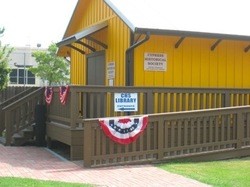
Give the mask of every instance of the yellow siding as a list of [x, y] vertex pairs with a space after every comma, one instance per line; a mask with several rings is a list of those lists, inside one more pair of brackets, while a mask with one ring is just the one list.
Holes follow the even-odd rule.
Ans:
[[[156, 36], [152, 35], [149, 40], [135, 49], [134, 54], [134, 86], [158, 86], [181, 87], [197, 87], [232, 88], [250, 88], [250, 77], [248, 71], [250, 68], [250, 52], [245, 53], [244, 48], [248, 46], [248, 42], [223, 40], [217, 46], [213, 52], [210, 48], [218, 39], [185, 38], [178, 48], [174, 48], [176, 43], [181, 37], [167, 36]], [[111, 62], [115, 62], [115, 73], [114, 86], [125, 86], [125, 54], [126, 50], [129, 46], [130, 30], [114, 13], [102, 0], [85, 0], [80, 2], [77, 13], [71, 23], [71, 26], [67, 34], [70, 35], [80, 31], [85, 28], [95, 25], [103, 21], [108, 20], [108, 27], [94, 34], [94, 37], [106, 44], [109, 48], [105, 50], [106, 63]], [[72, 49], [71, 52], [71, 84], [86, 85], [86, 56]], [[144, 71], [144, 52], [159, 53], [167, 53], [167, 70], [164, 72]], [[98, 50], [103, 50], [103, 48], [95, 44], [84, 39], [83, 41], [86, 42]], [[92, 52], [87, 49], [82, 48], [88, 54]], [[106, 85], [108, 85], [108, 80], [106, 79]]]
[[[116, 76], [114, 81], [114, 85], [125, 85], [125, 52], [129, 45], [129, 29], [121, 20], [117, 18], [108, 6], [101, 0], [88, 0], [84, 1], [81, 1], [79, 6], [80, 8], [81, 15], [77, 16], [79, 20], [78, 20], [78, 25], [73, 25], [74, 29], [74, 33], [73, 34], [82, 30], [85, 28], [92, 26], [108, 19], [108, 28], [100, 31], [94, 34], [93, 37], [106, 44], [109, 48], [105, 50], [106, 63], [111, 62], [115, 62], [115, 68]], [[71, 84], [86, 85], [86, 55], [83, 55], [76, 51], [72, 49], [71, 52]], [[83, 41], [94, 47], [98, 51], [104, 49], [96, 44], [87, 40], [83, 39]], [[92, 53], [88, 48], [82, 48], [87, 54]], [[108, 80], [106, 80], [106, 84], [108, 84]]]
[[[249, 52], [245, 54], [244, 49], [248, 44], [248, 42], [223, 40], [212, 52], [210, 48], [217, 40], [215, 39], [185, 38], [184, 40], [178, 48], [174, 48], [175, 44], [179, 39], [179, 37], [161, 36], [151, 36], [150, 40], [135, 49], [135, 55], [134, 59], [135, 65], [135, 86], [158, 86], [191, 87], [240, 88], [250, 88], [250, 76], [248, 76], [248, 69], [250, 69], [250, 57]], [[163, 72], [148, 71], [144, 71], [144, 52], [159, 53], [163, 53], [167, 54], [167, 71]]]
[[[106, 50], [106, 62], [115, 62], [115, 76], [114, 85], [119, 86], [124, 86], [125, 84], [125, 54], [126, 50], [129, 46], [129, 38], [130, 32], [127, 26], [117, 17], [113, 17], [113, 18], [109, 20], [108, 33], [108, 50]], [[106, 80], [106, 84], [108, 84], [108, 80]]]

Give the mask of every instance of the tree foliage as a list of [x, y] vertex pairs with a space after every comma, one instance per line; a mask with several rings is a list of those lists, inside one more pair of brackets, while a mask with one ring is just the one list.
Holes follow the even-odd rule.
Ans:
[[48, 49], [49, 50], [43, 51], [39, 50], [32, 53], [32, 56], [36, 58], [35, 59], [37, 63], [37, 67], [31, 67], [29, 70], [34, 74], [39, 77], [44, 81], [48, 81], [49, 86], [50, 85], [55, 84], [60, 84], [67, 83], [69, 80], [69, 66], [68, 61], [61, 57], [57, 56], [57, 47], [55, 44], [51, 44]]
[[[13, 48], [10, 48], [9, 45], [4, 45], [3, 47], [0, 40], [0, 91], [4, 89], [7, 85], [9, 80], [9, 75], [10, 71], [11, 71], [9, 67], [10, 55], [13, 50]], [[1, 37], [4, 31], [4, 28], [0, 29], [0, 35]]]

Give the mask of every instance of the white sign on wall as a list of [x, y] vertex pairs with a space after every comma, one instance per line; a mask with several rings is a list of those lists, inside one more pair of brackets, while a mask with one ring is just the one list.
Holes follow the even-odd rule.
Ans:
[[116, 112], [127, 112], [138, 111], [138, 94], [136, 93], [115, 93], [114, 96], [114, 108]]
[[147, 71], [166, 71], [167, 69], [167, 54], [161, 53], [144, 53], [144, 70]]
[[114, 79], [115, 77], [115, 62], [108, 62], [107, 65], [107, 71], [106, 76], [107, 74], [107, 79]]

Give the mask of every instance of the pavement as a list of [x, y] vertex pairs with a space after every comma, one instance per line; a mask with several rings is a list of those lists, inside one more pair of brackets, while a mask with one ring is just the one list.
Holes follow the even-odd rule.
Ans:
[[8, 147], [0, 144], [0, 177], [4, 176], [13, 177], [30, 178], [35, 179], [81, 183], [86, 183], [99, 186], [118, 187], [128, 186], [133, 187], [147, 186], [158, 187], [164, 186], [169, 187], [204, 187], [208, 185], [199, 182], [179, 175], [167, 172], [152, 165], [143, 165], [121, 166], [97, 168], [83, 168], [83, 161], [76, 161], [74, 162], [67, 160], [59, 155], [44, 147], [25, 146], [23, 147]]

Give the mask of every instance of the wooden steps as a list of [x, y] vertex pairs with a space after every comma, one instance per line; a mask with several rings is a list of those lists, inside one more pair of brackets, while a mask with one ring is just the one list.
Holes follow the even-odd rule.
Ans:
[[30, 127], [29, 127], [25, 129], [24, 129], [18, 133], [15, 133], [12, 138], [12, 145], [15, 146], [22, 146], [29, 143], [34, 143], [34, 130], [32, 126]]

